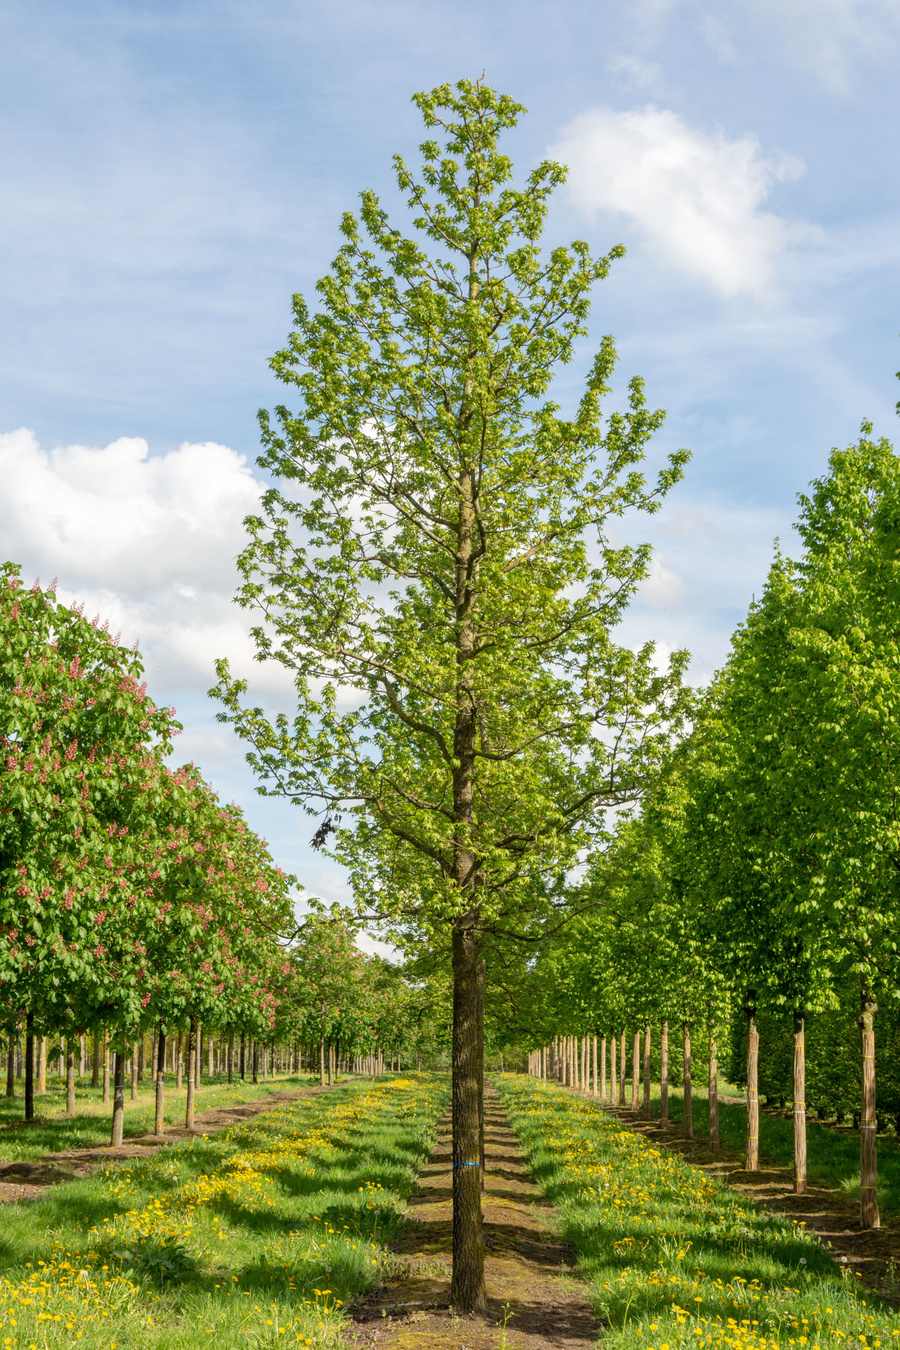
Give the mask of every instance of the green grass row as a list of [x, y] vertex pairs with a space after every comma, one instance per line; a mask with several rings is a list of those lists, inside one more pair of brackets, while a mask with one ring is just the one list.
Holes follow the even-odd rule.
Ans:
[[802, 1226], [757, 1206], [668, 1151], [660, 1150], [595, 1104], [566, 1090], [521, 1077], [506, 1076], [495, 1081], [536, 1178], [558, 1210], [564, 1235], [574, 1246], [598, 1316], [607, 1328], [603, 1343], [613, 1350], [676, 1350], [680, 1347], [710, 1347], [714, 1350], [776, 1350], [791, 1345], [816, 1350], [833, 1347], [887, 1348], [900, 1334], [900, 1318], [863, 1289]]
[[[860, 1191], [859, 1132], [809, 1120], [807, 1124], [808, 1176], [810, 1181], [841, 1189], [858, 1200]], [[900, 1213], [900, 1140], [894, 1134], [878, 1136], [878, 1181], [880, 1206], [885, 1213]], [[763, 1110], [760, 1114], [760, 1151], [762, 1160], [793, 1168], [793, 1126], [790, 1118]], [[746, 1123], [746, 1107], [738, 1103], [720, 1102], [720, 1139], [723, 1147], [742, 1153], [745, 1147]], [[708, 1101], [695, 1095], [692, 1104], [694, 1132], [698, 1140], [708, 1135]], [[676, 1130], [681, 1128], [683, 1120], [683, 1101], [680, 1093], [670, 1093], [670, 1118]], [[650, 1102], [653, 1114], [659, 1114], [658, 1096]]]
[[406, 1199], [429, 1152], [449, 1094], [446, 1082], [422, 1075], [353, 1081], [261, 1114], [220, 1134], [198, 1137], [85, 1180], [54, 1187], [42, 1201], [6, 1207], [0, 1245], [0, 1348], [14, 1350], [60, 1350], [76, 1345], [88, 1350], [230, 1350], [297, 1345], [322, 1347], [338, 1345], [346, 1301], [379, 1282], [389, 1240], [396, 1235]]
[[[112, 1104], [102, 1102], [102, 1088], [80, 1087], [76, 1101], [76, 1115], [65, 1116], [65, 1088], [51, 1082], [46, 1093], [35, 1098], [36, 1119], [30, 1123], [23, 1120], [21, 1099], [0, 1098], [0, 1163], [31, 1160], [46, 1153], [105, 1145], [110, 1141]], [[226, 1079], [204, 1080], [195, 1097], [195, 1114], [221, 1107], [250, 1103], [277, 1090], [299, 1090], [318, 1082], [318, 1078], [304, 1076], [272, 1078], [254, 1085], [250, 1080], [228, 1084]], [[130, 1089], [126, 1090], [124, 1136], [133, 1137], [152, 1131], [155, 1117], [155, 1090], [151, 1084], [143, 1083], [135, 1100], [130, 1099]], [[175, 1089], [174, 1079], [165, 1088], [165, 1121], [168, 1126], [184, 1125], [186, 1088]]]

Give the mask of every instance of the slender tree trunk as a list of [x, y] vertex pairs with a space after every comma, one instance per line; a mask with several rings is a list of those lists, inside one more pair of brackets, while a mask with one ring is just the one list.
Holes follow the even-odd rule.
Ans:
[[227, 1080], [230, 1086], [233, 1082], [234, 1070], [234, 1047], [235, 1039], [233, 1033], [228, 1038], [227, 1059]]
[[252, 1045], [252, 1083], [257, 1084], [259, 1080], [259, 1044], [257, 1040], [253, 1038]]
[[166, 1033], [161, 1026], [158, 1031], [157, 1042], [156, 1076], [155, 1089], [155, 1118], [154, 1133], [158, 1136], [163, 1135], [165, 1129], [164, 1114], [165, 1091]]
[[110, 1100], [110, 1054], [108, 1040], [108, 1034], [104, 1031], [102, 1042], [103, 1087], [103, 1103], [108, 1104]]
[[75, 1050], [74, 1037], [68, 1036], [66, 1043], [66, 1114], [70, 1116], [74, 1115], [76, 1110], [75, 1097]]
[[607, 1036], [603, 1035], [600, 1042], [600, 1101], [607, 1101]]
[[100, 1084], [101, 1039], [100, 1034], [95, 1031], [92, 1038], [92, 1061], [91, 1088], [97, 1088]]
[[241, 1081], [245, 1081], [246, 1071], [246, 1033], [242, 1031], [240, 1041], [240, 1061], [239, 1070]]
[[185, 1122], [185, 1128], [192, 1130], [194, 1126], [195, 1104], [195, 1093], [194, 1058], [199, 1050], [195, 1041], [196, 1027], [196, 1019], [191, 1017], [186, 1040], [187, 1084]]
[[637, 1114], [640, 1103], [641, 1057], [641, 1032], [637, 1028], [634, 1033], [632, 1052], [632, 1082], [631, 1109], [632, 1113]]
[[626, 1091], [627, 1061], [626, 1038], [624, 1030], [620, 1036], [619, 1090], [619, 1104], [622, 1108], [626, 1106]]
[[651, 1078], [651, 1037], [652, 1033], [650, 1024], [646, 1024], [644, 1035], [643, 1058], [643, 1099], [642, 1114], [645, 1119], [650, 1120]]
[[138, 1044], [138, 1083], [142, 1083], [144, 1078], [145, 1066], [145, 1044], [143, 1035]]
[[175, 1086], [176, 1090], [180, 1090], [183, 1084], [183, 1075], [185, 1059], [187, 1055], [183, 1034], [179, 1031], [176, 1038], [175, 1055]]
[[6, 1098], [11, 1099], [15, 1098], [15, 1045], [17, 1033], [16, 1025], [11, 1025], [8, 1034], [7, 1067]]
[[201, 1082], [202, 1053], [203, 1041], [203, 1026], [198, 1022], [195, 1031], [194, 1081], [196, 1090], [200, 1090]]
[[610, 1039], [610, 1101], [612, 1105], [616, 1104], [618, 1094], [617, 1079], [617, 1038], [613, 1035]]
[[862, 1064], [862, 1103], [860, 1137], [861, 1202], [860, 1221], [862, 1228], [880, 1228], [880, 1219], [877, 1188], [877, 1134], [876, 1111], [875, 1047], [874, 1016], [878, 1007], [870, 990], [864, 984], [861, 991], [860, 1017]]
[[710, 1007], [708, 1013], [709, 1057], [708, 1076], [708, 1107], [710, 1148], [712, 1152], [718, 1152], [720, 1148], [719, 1107], [717, 1075], [717, 1046], [712, 1008]]
[[685, 1021], [683, 1025], [683, 1103], [684, 1125], [684, 1138], [693, 1139], [692, 1091], [691, 1027], [689, 1022]]
[[47, 1037], [45, 1035], [40, 1038], [38, 1064], [38, 1075], [37, 1090], [38, 1094], [45, 1094], [47, 1090]]
[[469, 914], [467, 923], [458, 921], [453, 925], [453, 1064], [452, 1085], [453, 1145], [453, 1261], [451, 1305], [461, 1311], [479, 1311], [485, 1305], [483, 1232], [481, 1202], [479, 1107], [483, 1064], [479, 1056], [479, 951], [473, 920], [476, 916]]
[[140, 1059], [142, 1047], [136, 1040], [132, 1045], [131, 1076], [131, 1101], [136, 1100], [138, 1095], [138, 1086], [140, 1079]]
[[484, 1078], [483, 1074], [484, 1054], [484, 1010], [485, 988], [485, 962], [479, 941], [477, 945], [478, 954], [477, 967], [478, 988], [477, 993], [477, 1058], [482, 1070], [478, 1076], [479, 1145], [479, 1175], [482, 1192], [485, 1188], [485, 1145], [484, 1122]]
[[[122, 1147], [124, 1134], [125, 1094], [125, 1049], [124, 1044], [113, 1053], [113, 1104], [111, 1142], [113, 1147]], [[108, 1041], [104, 1035], [105, 1051], [108, 1057]]]
[[806, 1193], [807, 1183], [807, 1152], [805, 1086], [805, 1015], [803, 1011], [795, 1011], [793, 1018], [793, 1101], [794, 1185], [795, 1193], [799, 1195]]
[[598, 1071], [598, 1038], [595, 1033], [592, 1037], [592, 1062], [593, 1096], [596, 1100], [599, 1096]]
[[325, 1053], [325, 1040], [324, 1033], [321, 1033], [319, 1041], [319, 1072], [320, 1086], [325, 1086], [326, 1082]]
[[211, 1078], [214, 1076], [214, 1057], [215, 1043], [212, 1035], [208, 1033], [207, 1037], [208, 1059], [208, 1077]]
[[663, 1019], [661, 1023], [660, 1056], [660, 1087], [661, 1091], [660, 1124], [663, 1129], [668, 1128], [669, 1120], [669, 1064], [668, 1053], [669, 1031], [667, 1019]]
[[26, 1017], [25, 1058], [25, 1120], [31, 1122], [34, 1118], [34, 1015], [30, 1011]]
[[756, 1014], [755, 991], [751, 990], [748, 994], [748, 999], [745, 1011], [747, 1023], [747, 1127], [745, 1169], [751, 1171], [759, 1170], [759, 1117], [758, 1072], [759, 1038]]

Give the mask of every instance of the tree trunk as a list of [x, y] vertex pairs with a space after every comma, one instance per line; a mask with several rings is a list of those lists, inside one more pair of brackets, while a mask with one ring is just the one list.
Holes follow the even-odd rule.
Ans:
[[66, 1114], [70, 1116], [75, 1115], [75, 1052], [74, 1039], [69, 1035], [66, 1044]]
[[690, 1024], [687, 1020], [683, 1024], [683, 1094], [684, 1138], [693, 1139], [692, 1094], [692, 1070]]
[[[123, 1145], [124, 1129], [125, 1097], [125, 1048], [123, 1043], [122, 1047], [114, 1052], [113, 1076], [114, 1080], [113, 1089], [113, 1108], [111, 1142], [113, 1147], [119, 1147]], [[105, 1049], [108, 1065], [108, 1041], [104, 1035]]]
[[321, 1033], [319, 1041], [319, 1074], [320, 1086], [325, 1086], [326, 1082], [325, 1053], [325, 1040], [324, 1033]]
[[709, 1046], [708, 1088], [709, 1137], [711, 1152], [718, 1152], [720, 1148], [719, 1107], [717, 1079], [717, 1045], [712, 1011], [710, 1008], [708, 1018]]
[[178, 1031], [176, 1039], [175, 1054], [175, 1086], [176, 1090], [180, 1090], [183, 1084], [183, 1080], [184, 1066], [187, 1053], [182, 1032]]
[[259, 1080], [258, 1074], [259, 1072], [259, 1044], [257, 1040], [253, 1038], [252, 1045], [252, 1083], [257, 1084]]
[[640, 1100], [641, 1058], [641, 1032], [637, 1028], [634, 1033], [632, 1052], [632, 1082], [631, 1111], [636, 1114], [639, 1110]]
[[45, 1035], [40, 1038], [39, 1049], [37, 1090], [38, 1094], [45, 1094], [47, 1090], [47, 1037]]
[[136, 1100], [138, 1095], [138, 1086], [140, 1079], [140, 1059], [142, 1051], [142, 1046], [139, 1042], [135, 1041], [132, 1045], [131, 1080], [131, 1097], [132, 1101]]
[[617, 1079], [617, 1038], [613, 1035], [610, 1039], [610, 1096], [609, 1100], [612, 1105], [616, 1104], [618, 1094]]
[[25, 1060], [25, 1120], [31, 1122], [34, 1118], [34, 1015], [30, 1011], [26, 1017]]
[[759, 1161], [759, 1120], [758, 1067], [759, 1037], [756, 1016], [755, 991], [748, 992], [748, 1001], [745, 1009], [747, 1024], [747, 1126], [745, 1168], [750, 1171], [758, 1171]]
[[806, 1125], [805, 1084], [805, 1015], [803, 1011], [795, 1011], [793, 1019], [793, 1094], [794, 1150], [794, 1187], [796, 1195], [805, 1194], [807, 1186], [807, 1148]]
[[645, 1119], [650, 1119], [651, 1078], [651, 1026], [647, 1023], [644, 1034], [643, 1061], [643, 1099], [642, 1114]]
[[599, 1097], [598, 1070], [598, 1038], [595, 1033], [592, 1037], [592, 1069], [593, 1089], [592, 1094], [595, 1099]]
[[196, 1032], [196, 1019], [191, 1017], [186, 1040], [186, 1059], [187, 1081], [185, 1122], [185, 1129], [193, 1129], [194, 1125], [195, 1103], [195, 1091], [194, 1058], [198, 1052], [195, 1038]]
[[194, 1070], [194, 1077], [195, 1089], [199, 1090], [201, 1083], [201, 1078], [203, 1034], [203, 1029], [202, 1024], [198, 1023], [195, 1029], [194, 1037], [195, 1041]]
[[485, 1305], [483, 1235], [481, 1201], [479, 1106], [483, 1064], [479, 1057], [479, 956], [472, 914], [468, 923], [458, 921], [453, 924], [453, 1018], [452, 1069], [453, 1165], [453, 1262], [450, 1304], [459, 1311], [469, 1312], [483, 1309]]
[[233, 1034], [231, 1034], [228, 1041], [227, 1056], [227, 1080], [230, 1086], [233, 1082], [234, 1064], [234, 1047], [235, 1039]]
[[246, 1067], [246, 1033], [242, 1031], [240, 1041], [240, 1059], [239, 1070], [241, 1081], [245, 1081]]
[[108, 1034], [104, 1032], [102, 1040], [103, 1095], [103, 1103], [108, 1104], [110, 1100], [110, 1054], [108, 1040]]
[[669, 1076], [668, 1049], [669, 1029], [667, 1020], [663, 1019], [661, 1025], [661, 1048], [660, 1085], [661, 1091], [660, 1124], [663, 1129], [668, 1128], [669, 1118]]
[[92, 1061], [91, 1088], [97, 1088], [100, 1084], [101, 1041], [101, 1035], [95, 1031], [92, 1040]]
[[619, 1104], [622, 1108], [626, 1106], [626, 1092], [627, 1060], [626, 1039], [624, 1030], [620, 1036], [619, 1088]]
[[164, 1084], [166, 1047], [166, 1032], [161, 1026], [158, 1031], [157, 1042], [156, 1076], [155, 1091], [155, 1119], [154, 1132], [157, 1136], [161, 1136], [165, 1130], [164, 1114], [165, 1088]]
[[607, 1036], [603, 1035], [600, 1042], [600, 1101], [607, 1101]]
[[877, 1005], [869, 989], [864, 984], [861, 993], [861, 1005], [860, 1018], [862, 1062], [862, 1102], [860, 1134], [860, 1156], [861, 1190], [860, 1224], [864, 1228], [880, 1228], [880, 1219], [877, 1188], [877, 1145], [874, 1016], [877, 1010]]

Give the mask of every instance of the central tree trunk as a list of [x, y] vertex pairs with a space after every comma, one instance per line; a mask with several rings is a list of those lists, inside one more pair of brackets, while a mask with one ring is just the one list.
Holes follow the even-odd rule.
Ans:
[[479, 1110], [483, 1065], [479, 1052], [479, 994], [478, 955], [473, 916], [467, 916], [468, 920], [457, 921], [453, 928], [453, 964], [454, 986], [452, 1062], [453, 1170], [453, 1261], [451, 1303], [454, 1308], [468, 1313], [485, 1307], [483, 1231], [481, 1203], [480, 1116]]
[[720, 1146], [719, 1108], [717, 1073], [717, 1045], [713, 1013], [711, 1006], [708, 1013], [709, 1057], [708, 1072], [708, 1112], [710, 1148], [712, 1152], [719, 1152]]
[[861, 1204], [860, 1223], [863, 1228], [880, 1228], [880, 1219], [877, 1189], [877, 1143], [874, 1015], [878, 1007], [870, 990], [864, 983], [861, 992], [861, 1008], [859, 1022], [861, 1033], [862, 1071], [862, 1104], [860, 1135]]
[[195, 1091], [194, 1058], [198, 1052], [196, 1040], [196, 1019], [191, 1017], [187, 1036], [186, 1053], [187, 1083], [185, 1121], [185, 1128], [192, 1130], [194, 1126], [195, 1106]]
[[166, 1045], [166, 1034], [164, 1029], [160, 1027], [157, 1040], [155, 1115], [154, 1133], [160, 1137], [164, 1132], [165, 1067]]
[[636, 1028], [633, 1038], [632, 1063], [632, 1088], [631, 1111], [636, 1114], [639, 1110], [640, 1098], [641, 1052], [641, 1035], [640, 1030]]
[[626, 1106], [626, 1091], [627, 1059], [626, 1036], [624, 1030], [620, 1037], [619, 1087], [619, 1104], [622, 1108]]
[[661, 1093], [660, 1124], [663, 1129], [668, 1128], [669, 1116], [668, 1102], [669, 1086], [668, 1055], [668, 1045], [669, 1029], [667, 1020], [663, 1018], [661, 1026], [660, 1061], [660, 1083]]
[[26, 1016], [25, 1061], [25, 1117], [26, 1121], [34, 1120], [34, 1014], [30, 1011]]
[[686, 1020], [683, 1025], [683, 1096], [684, 1138], [693, 1139], [692, 1089], [691, 1026]]
[[[113, 1107], [111, 1141], [113, 1148], [122, 1146], [124, 1135], [125, 1092], [125, 1048], [124, 1040], [120, 1047], [115, 1050], [113, 1060]], [[108, 1058], [109, 1051], [108, 1044], [104, 1036], [105, 1052]]]
[[794, 1187], [796, 1195], [805, 1194], [807, 1185], [807, 1147], [805, 1091], [805, 1016], [803, 1011], [795, 1011], [793, 1021], [793, 1100], [794, 1144]]
[[755, 991], [751, 990], [748, 994], [747, 1004], [745, 1009], [747, 1022], [747, 1126], [745, 1168], [750, 1171], [758, 1171], [759, 1161], [759, 1121], [758, 1066], [759, 1038], [756, 1014]]
[[605, 1034], [601, 1037], [600, 1046], [600, 1100], [603, 1101], [607, 1100], [607, 1038]]

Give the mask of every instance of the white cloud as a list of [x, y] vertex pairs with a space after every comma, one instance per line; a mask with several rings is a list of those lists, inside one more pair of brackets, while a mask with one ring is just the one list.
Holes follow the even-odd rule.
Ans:
[[617, 53], [608, 61], [607, 68], [612, 74], [617, 75], [629, 86], [637, 89], [650, 90], [658, 87], [661, 77], [661, 69], [657, 63], [650, 62], [632, 54]]
[[749, 7], [756, 17], [764, 21], [772, 35], [776, 35], [798, 63], [811, 69], [826, 87], [841, 94], [847, 91], [854, 66], [861, 61], [880, 61], [895, 58], [900, 29], [900, 0], [751, 0]]
[[[242, 518], [257, 507], [261, 488], [242, 455], [216, 443], [186, 444], [165, 455], [153, 456], [142, 438], [121, 438], [102, 448], [73, 445], [45, 451], [27, 428], [0, 435], [0, 480], [3, 484], [0, 555], [23, 566], [26, 582], [39, 574], [45, 584], [57, 575], [63, 600], [83, 599], [89, 616], [97, 611], [129, 642], [139, 639], [147, 661], [152, 690], [187, 685], [205, 690], [213, 681], [213, 658], [227, 654], [242, 672], [253, 669], [255, 686], [264, 668], [253, 665], [248, 617], [231, 603], [238, 583], [235, 559], [245, 540]], [[285, 682], [282, 673], [267, 669], [266, 684]]]
[[764, 154], [757, 138], [749, 134], [733, 139], [688, 126], [676, 112], [651, 106], [624, 112], [603, 108], [583, 113], [568, 126], [550, 153], [570, 167], [569, 187], [575, 206], [590, 216], [602, 212], [620, 215], [630, 222], [661, 261], [704, 282], [726, 297], [748, 294], [763, 298], [774, 293], [777, 258], [792, 242], [814, 236], [811, 227], [762, 210], [774, 183], [797, 177], [804, 170], [801, 161], [783, 153]]
[[679, 606], [684, 598], [684, 584], [679, 574], [668, 565], [664, 557], [659, 551], [655, 551], [650, 561], [649, 575], [639, 588], [639, 596], [642, 601], [654, 608], [665, 609]]

